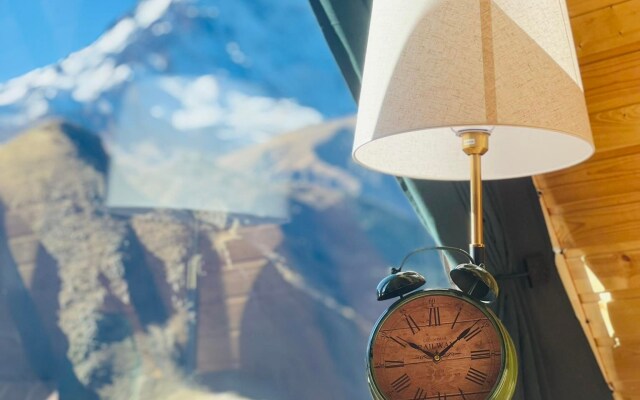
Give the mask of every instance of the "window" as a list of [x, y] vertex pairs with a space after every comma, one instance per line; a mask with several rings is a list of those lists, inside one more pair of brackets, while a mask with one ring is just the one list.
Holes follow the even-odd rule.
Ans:
[[[21, 54], [11, 65], [0, 66], [4, 82], [0, 88], [0, 201], [2, 206], [0, 332], [0, 399], [204, 399], [227, 400], [264, 399], [368, 399], [364, 368], [366, 342], [372, 324], [387, 305], [375, 301], [375, 285], [409, 250], [431, 243], [394, 179], [355, 166], [350, 157], [355, 107], [306, 0], [266, 1], [145, 0], [120, 2], [67, 1], [50, 3], [9, 1], [4, 7], [5, 31], [17, 40], [3, 49]], [[432, 258], [431, 285], [444, 282], [440, 268]]]

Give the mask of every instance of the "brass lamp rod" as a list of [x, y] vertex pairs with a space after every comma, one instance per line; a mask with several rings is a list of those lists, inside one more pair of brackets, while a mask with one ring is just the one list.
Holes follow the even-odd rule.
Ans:
[[488, 141], [489, 133], [485, 131], [464, 131], [460, 133], [462, 140], [462, 146], [463, 150], [470, 158], [470, 205], [471, 235], [470, 252], [477, 266], [484, 264], [484, 257], [483, 224], [482, 190], [481, 167], [481, 156], [488, 151]]

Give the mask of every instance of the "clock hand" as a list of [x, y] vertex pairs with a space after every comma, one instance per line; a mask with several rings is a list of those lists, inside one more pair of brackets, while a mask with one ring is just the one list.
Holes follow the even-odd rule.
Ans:
[[399, 339], [403, 341], [409, 345], [411, 347], [422, 352], [428, 356], [432, 358], [436, 357], [436, 354], [434, 354], [424, 349], [420, 346], [419, 345], [408, 341], [404, 339], [399, 337]]
[[456, 339], [443, 349], [443, 350], [437, 353], [440, 358], [444, 356], [448, 350], [450, 350], [453, 346], [456, 343], [467, 335], [471, 330], [478, 322], [480, 320], [476, 320], [476, 322], [472, 325], [466, 329], [461, 332]]

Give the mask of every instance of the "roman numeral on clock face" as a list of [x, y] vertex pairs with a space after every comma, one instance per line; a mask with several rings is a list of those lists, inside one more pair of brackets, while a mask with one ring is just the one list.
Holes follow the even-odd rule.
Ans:
[[427, 394], [425, 390], [421, 388], [417, 388], [416, 392], [412, 400], [426, 400], [427, 398]]
[[391, 386], [395, 392], [399, 393], [405, 390], [410, 386], [411, 382], [411, 380], [407, 374], [404, 374], [398, 378], [391, 383]]
[[389, 336], [389, 339], [392, 340], [402, 347], [406, 347], [405, 344], [404, 344], [399, 340], [398, 339], [391, 336]]
[[466, 378], [468, 380], [478, 385], [483, 385], [485, 382], [487, 378], [487, 374], [484, 373], [472, 367], [471, 367], [468, 372]]
[[441, 325], [440, 318], [440, 311], [439, 307], [431, 307], [433, 308], [429, 308], [428, 325], [431, 326], [439, 326]]
[[471, 360], [473, 360], [486, 359], [491, 357], [491, 351], [488, 349], [484, 349], [482, 350], [475, 350], [471, 351]]
[[411, 330], [412, 334], [414, 334], [419, 331], [421, 330], [411, 315], [405, 315], [405, 319], [408, 325]]
[[385, 368], [397, 368], [404, 367], [404, 361], [394, 360], [385, 360], [384, 365]]
[[407, 346], [401, 341], [397, 338], [390, 335], [389, 333], [385, 332], [381, 332], [381, 336], [386, 339], [389, 339], [393, 341], [400, 346], [404, 348]]
[[461, 308], [456, 315], [452, 324], [451, 329], [455, 329], [454, 328], [460, 315], [461, 311]]

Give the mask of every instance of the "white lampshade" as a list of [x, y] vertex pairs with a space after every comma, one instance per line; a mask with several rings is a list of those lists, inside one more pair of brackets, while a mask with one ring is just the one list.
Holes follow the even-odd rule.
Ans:
[[374, 0], [359, 108], [353, 155], [358, 162], [370, 168], [393, 175], [427, 179], [464, 180], [469, 179], [469, 163], [454, 129], [490, 127], [489, 153], [483, 156], [483, 178], [498, 179], [532, 175], [559, 169], [581, 162], [590, 156], [594, 150], [578, 65], [566, 5], [563, 0]]

